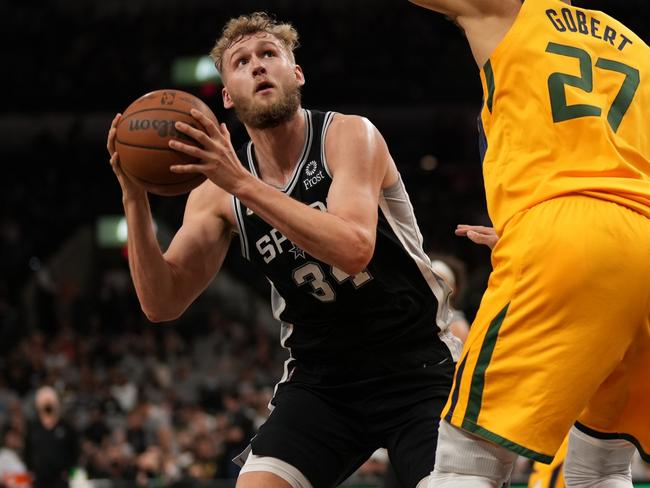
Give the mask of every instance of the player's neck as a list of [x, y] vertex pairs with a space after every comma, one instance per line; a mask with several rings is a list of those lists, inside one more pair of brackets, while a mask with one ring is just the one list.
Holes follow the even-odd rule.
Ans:
[[260, 172], [263, 177], [267, 175], [276, 180], [282, 173], [289, 177], [304, 147], [305, 139], [305, 117], [303, 108], [299, 108], [291, 119], [277, 127], [266, 129], [247, 129], [254, 145], [255, 154], [259, 165]]

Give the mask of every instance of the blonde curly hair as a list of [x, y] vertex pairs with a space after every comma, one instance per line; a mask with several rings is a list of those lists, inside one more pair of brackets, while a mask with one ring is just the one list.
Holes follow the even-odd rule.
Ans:
[[252, 34], [261, 33], [267, 33], [272, 35], [278, 39], [290, 57], [291, 61], [295, 63], [295, 58], [293, 52], [299, 45], [298, 40], [298, 34], [294, 27], [289, 23], [279, 23], [264, 12], [255, 12], [249, 15], [243, 15], [236, 18], [232, 18], [225, 26], [220, 37], [210, 52], [210, 56], [213, 60], [217, 69], [221, 72], [223, 67], [223, 56], [226, 50], [244, 37]]

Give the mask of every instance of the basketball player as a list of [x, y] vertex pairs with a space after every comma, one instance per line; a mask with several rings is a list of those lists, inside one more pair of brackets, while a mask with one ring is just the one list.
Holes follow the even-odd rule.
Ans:
[[485, 94], [480, 123], [488, 211], [499, 239], [492, 253], [493, 272], [458, 365], [453, 386], [440, 427], [436, 467], [429, 486], [498, 487], [508, 479], [517, 453], [549, 464], [567, 432], [571, 430], [564, 475], [568, 487], [631, 486], [630, 461], [636, 447], [645, 459], [650, 459], [650, 423], [647, 416], [650, 397], [650, 226], [650, 50], [644, 41], [621, 23], [603, 13], [575, 7], [557, 0], [415, 0], [418, 4], [451, 17], [463, 28], [479, 68]]
[[[532, 471], [528, 480], [528, 488], [565, 488], [563, 469], [567, 451], [568, 437], [565, 438], [560, 447], [556, 452], [552, 462], [548, 464], [537, 461], [533, 462]], [[493, 249], [498, 241], [498, 237], [493, 228], [484, 226], [464, 225], [458, 225], [455, 234], [461, 236], [465, 236], [475, 243], [485, 245]]]
[[173, 167], [177, 173], [204, 173], [209, 179], [189, 195], [182, 226], [164, 255], [156, 242], [146, 192], [122, 172], [114, 145], [118, 113], [109, 132], [108, 143], [112, 166], [122, 187], [123, 201], [129, 228], [129, 263], [139, 300], [148, 318], [156, 322], [176, 319], [203, 290], [220, 269], [233, 233], [238, 234], [242, 255], [260, 269], [271, 282], [273, 314], [281, 323], [281, 342], [291, 353], [271, 404], [275, 409], [240, 459], [244, 464], [237, 483], [238, 488], [337, 487], [379, 447], [385, 446], [404, 487], [424, 487], [433, 467], [439, 415], [450, 390], [455, 359], [460, 349], [445, 328], [450, 318], [447, 306], [449, 291], [443, 280], [432, 272], [404, 185], [379, 131], [363, 117], [302, 109], [299, 90], [306, 80], [293, 55], [298, 36], [292, 25], [273, 22], [266, 14], [257, 13], [233, 19], [226, 25], [211, 54], [223, 78], [223, 104], [236, 110], [251, 139], [238, 153], [233, 149], [226, 126], [213, 123], [197, 111], [191, 113], [206, 133], [179, 122], [176, 128], [198, 142], [201, 148], [174, 141], [171, 148], [199, 158], [200, 164]]

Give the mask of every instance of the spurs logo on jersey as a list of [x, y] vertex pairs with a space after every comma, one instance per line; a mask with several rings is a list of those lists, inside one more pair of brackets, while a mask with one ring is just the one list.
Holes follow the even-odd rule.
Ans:
[[[248, 209], [244, 203], [233, 197], [233, 205], [243, 255], [264, 273], [272, 284], [272, 304], [274, 315], [282, 324], [282, 344], [291, 350], [292, 357], [299, 358], [307, 354], [312, 360], [320, 354], [331, 356], [332, 352], [355, 357], [361, 350], [374, 352], [362, 361], [371, 361], [374, 356], [396, 348], [411, 351], [431, 350], [431, 344], [439, 344], [437, 323], [444, 327], [448, 318], [446, 300], [449, 292], [444, 283], [432, 273], [428, 259], [422, 250], [421, 236], [415, 224], [412, 208], [401, 181], [381, 193], [375, 253], [366, 269], [354, 276], [311, 255]], [[324, 141], [334, 114], [305, 110], [304, 114], [306, 125], [305, 144], [292, 176], [282, 191], [296, 200], [325, 212], [332, 177], [324, 152]], [[254, 176], [259, 177], [254, 145], [250, 141], [238, 153], [239, 158]]]
[[[268, 233], [264, 235], [256, 241], [255, 246], [262, 257], [265, 263], [269, 263], [286, 250], [293, 253], [294, 259], [300, 257], [305, 258], [305, 252], [290, 241], [276, 229], [272, 228]], [[311, 207], [316, 208], [322, 211], [327, 211], [324, 203], [317, 201], [310, 204]], [[247, 216], [253, 214], [246, 211]], [[284, 248], [282, 244], [287, 243]]]

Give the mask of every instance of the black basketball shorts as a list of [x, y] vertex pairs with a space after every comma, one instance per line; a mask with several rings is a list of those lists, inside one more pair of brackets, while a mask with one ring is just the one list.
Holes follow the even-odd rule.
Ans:
[[407, 369], [366, 376], [352, 375], [345, 371], [307, 367], [296, 362], [292, 364], [290, 381], [280, 384], [272, 402], [275, 408], [251, 443], [253, 453], [258, 456], [268, 456], [280, 459], [296, 468], [317, 488], [335, 487], [349, 477], [378, 448], [385, 447], [398, 478], [404, 488], [413, 488], [434, 469], [434, 465], [440, 414], [446, 402], [453, 378], [454, 364], [450, 356], [434, 362], [422, 362]]

